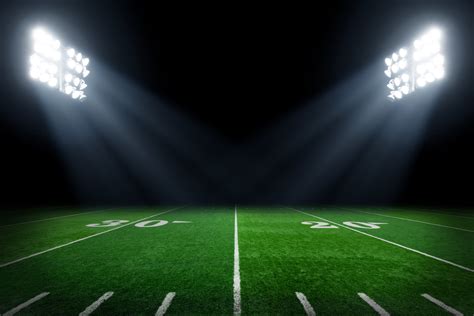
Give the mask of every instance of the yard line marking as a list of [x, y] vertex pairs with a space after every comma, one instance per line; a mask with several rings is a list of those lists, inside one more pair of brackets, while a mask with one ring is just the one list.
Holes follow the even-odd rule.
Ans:
[[235, 205], [234, 231], [234, 268], [233, 287], [234, 307], [233, 312], [234, 310], [234, 315], [241, 315], [241, 301], [240, 272], [239, 255], [238, 232], [238, 224], [237, 209], [237, 205]]
[[299, 292], [295, 292], [296, 295], [298, 299], [302, 305], [305, 311], [308, 316], [314, 316], [316, 315], [315, 311], [312, 306], [303, 293]]
[[50, 294], [48, 293], [50, 292], [44, 292], [40, 294], [23, 303], [12, 309], [6, 312], [3, 316], [9, 316], [13, 315], [32, 304]]
[[[423, 209], [418, 209], [418, 208], [414, 211], [424, 213], [431, 213], [441, 215], [452, 216], [474, 220], [474, 217], [470, 216], [465, 216], [458, 213], [451, 213], [448, 211], [438, 211]], [[395, 209], [385, 208], [387, 210], [393, 210]]]
[[103, 295], [96, 301], [89, 306], [82, 312], [78, 315], [81, 316], [87, 316], [94, 312], [100, 305], [111, 297], [113, 296], [114, 292], [107, 292]]
[[423, 297], [442, 308], [453, 315], [462, 316], [463, 316], [463, 314], [455, 309], [449, 306], [435, 298], [426, 293], [421, 295]]
[[60, 216], [52, 217], [44, 219], [33, 220], [29, 221], [14, 223], [4, 225], [0, 225], [0, 229], [1, 228], [12, 226], [27, 224], [32, 223], [45, 221], [57, 219], [71, 217], [86, 214], [101, 212], [113, 209], [114, 208], [110, 208], [106, 209], [93, 211], [84, 212], [72, 214]]
[[450, 226], [439, 224], [432, 223], [416, 220], [407, 218], [399, 217], [388, 215], [377, 213], [363, 211], [357, 210], [351, 210], [351, 211], [369, 214], [381, 216], [390, 218], [394, 218], [396, 219], [409, 221], [421, 223], [429, 225], [437, 226], [442, 227], [458, 230], [463, 231], [474, 233], [474, 231], [472, 230], [461, 228]]
[[172, 221], [172, 223], [182, 224], [185, 223], [193, 223], [190, 221]]
[[127, 226], [132, 225], [141, 221], [160, 215], [179, 209], [184, 207], [179, 207], [170, 210], [149, 216], [114, 228], [94, 234], [60, 245], [51, 248], [32, 254], [6, 263], [0, 264], [0, 268], [2, 268], [22, 261], [42, 254], [58, 249], [77, 243], [88, 239], [102, 235]]
[[383, 308], [367, 295], [364, 293], [358, 293], [359, 297], [362, 299], [372, 307], [379, 315], [384, 316], [389, 316], [390, 314]]
[[390, 241], [358, 230], [329, 220], [323, 218], [312, 214], [308, 213], [292, 208], [286, 207], [288, 208], [306, 215], [317, 218], [319, 219], [347, 229], [356, 232], [370, 237], [399, 247], [408, 250], [439, 261], [456, 267], [470, 272], [474, 272], [474, 269], [469, 268], [438, 257], [431, 255], [409, 247]]
[[176, 294], [175, 292], [171, 292], [167, 294], [158, 310], [157, 311], [155, 315], [156, 316], [164, 316], [171, 303]]

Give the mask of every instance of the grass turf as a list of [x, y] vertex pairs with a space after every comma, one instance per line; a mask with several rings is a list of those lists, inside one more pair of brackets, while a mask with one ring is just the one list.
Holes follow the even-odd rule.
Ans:
[[[20, 218], [9, 216], [0, 222], [0, 265], [42, 251], [102, 232], [103, 234], [0, 268], [0, 312], [5, 312], [42, 292], [51, 292], [46, 297], [23, 310], [22, 314], [77, 315], [106, 292], [113, 291], [114, 295], [97, 309], [96, 314], [119, 315], [153, 315], [168, 292], [177, 292], [166, 314], [233, 314], [234, 212], [233, 207], [184, 208], [150, 218], [169, 221], [165, 226], [141, 228], [129, 223], [163, 212], [168, 209], [112, 209], [65, 217], [57, 217], [78, 213], [71, 210], [56, 212], [35, 213], [29, 217], [22, 213]], [[474, 219], [467, 214], [463, 218], [447, 213], [431, 213], [414, 209], [369, 209], [301, 208], [307, 215], [288, 208], [264, 208], [238, 207], [242, 314], [305, 314], [294, 292], [304, 293], [318, 314], [327, 315], [344, 314], [375, 315], [373, 309], [358, 297], [357, 293], [364, 292], [392, 314], [429, 315], [446, 315], [445, 311], [419, 295], [427, 293], [466, 314], [474, 312], [473, 273], [344, 228], [316, 229], [301, 223], [305, 221], [324, 221], [311, 215], [339, 224], [346, 221], [387, 223], [379, 229], [355, 229], [470, 268], [474, 268]], [[89, 227], [85, 225], [119, 218], [130, 222], [112, 227]], [[426, 223], [462, 228], [467, 231], [432, 225]], [[34, 218], [35, 222], [16, 224], [28, 218]], [[191, 223], [172, 223], [172, 221], [191, 221]], [[407, 219], [427, 222], [414, 222]]]

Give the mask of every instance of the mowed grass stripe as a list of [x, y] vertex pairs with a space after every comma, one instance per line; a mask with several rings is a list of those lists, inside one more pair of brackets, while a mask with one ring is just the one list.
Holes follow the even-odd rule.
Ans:
[[184, 207], [179, 207], [167, 211], [158, 213], [141, 219], [127, 223], [117, 227], [107, 230], [91, 235], [60, 245], [38, 252], [20, 258], [6, 263], [0, 264], [0, 269], [11, 265], [43, 254], [68, 246], [72, 245], [76, 243], [108, 233], [137, 223], [157, 216], [179, 209]]
[[474, 221], [464, 217], [460, 216], [453, 216], [453, 214], [446, 212], [445, 213], [439, 212], [428, 212], [416, 209], [392, 208], [383, 207], [379, 208], [356, 208], [358, 209], [371, 212], [375, 212], [385, 214], [402, 217], [408, 217], [412, 219], [433, 223], [456, 227], [465, 229], [474, 230]]
[[43, 219], [32, 220], [28, 221], [14, 223], [2, 225], [0, 225], [0, 229], [6, 227], [14, 226], [40, 222], [53, 220], [66, 218], [71, 217], [88, 214], [102, 212], [109, 210], [111, 210], [114, 208], [106, 208], [108, 209], [103, 209], [99, 210], [91, 211], [77, 213], [66, 215], [51, 217]]
[[[416, 211], [417, 212], [424, 213], [435, 214], [450, 217], [456, 217], [466, 219], [474, 220], [474, 216], [472, 216], [462, 215], [458, 213], [454, 213], [447, 211], [445, 212], [441, 211], [429, 210], [425, 209], [421, 209], [417, 208]], [[391, 211], [396, 210], [398, 209], [390, 208], [383, 208], [386, 209], [387, 211]]]
[[[31, 313], [41, 315], [77, 315], [101, 295], [107, 291], [114, 291], [114, 296], [91, 315], [99, 314], [110, 315], [155, 315], [160, 304], [169, 292], [177, 293], [165, 314], [175, 314], [230, 315], [233, 311], [232, 291], [234, 214], [232, 208], [188, 208], [155, 217], [153, 220], [166, 220], [167, 224], [159, 227], [130, 225], [113, 233], [52, 252], [43, 255], [31, 260], [0, 270], [0, 281], [10, 286], [0, 287], [0, 306], [3, 310], [16, 305], [40, 291], [47, 291], [54, 295], [54, 302], [45, 300], [31, 309]], [[172, 223], [175, 221], [189, 221], [188, 225]]]
[[452, 262], [445, 259], [434, 256], [429, 254], [397, 243], [377, 236], [369, 234], [347, 226], [342, 224], [337, 223], [315, 215], [305, 212], [299, 210], [294, 208], [287, 208], [297, 212], [316, 218], [335, 225], [364, 235], [399, 247], [419, 254], [444, 263], [458, 268], [470, 272], [474, 272], [474, 269]]
[[[468, 243], [467, 240], [472, 240], [473, 234], [469, 232], [438, 227], [414, 222], [388, 218], [370, 214], [352, 211], [347, 211], [335, 207], [333, 208], [319, 208], [312, 210], [299, 209], [368, 233], [432, 255], [470, 268], [474, 268], [474, 243]], [[474, 228], [469, 226], [458, 223], [459, 219], [447, 218], [442, 218], [435, 215], [426, 214], [420, 216], [408, 209], [404, 212], [395, 213], [380, 211], [378, 213], [396, 216], [413, 218], [418, 220], [473, 230]], [[379, 225], [380, 229], [366, 229], [352, 226], [345, 221], [356, 222], [383, 222], [387, 224]], [[361, 209], [361, 210], [370, 212], [370, 209]]]
[[364, 213], [367, 214], [380, 216], [390, 218], [407, 221], [419, 223], [446, 228], [458, 230], [468, 232], [474, 233], [474, 230], [472, 230], [456, 227], [439, 224], [426, 222], [424, 221], [416, 220], [402, 217], [394, 216], [383, 214], [372, 212], [363, 211], [359, 210], [347, 209], [348, 210], [354, 212]]
[[86, 214], [88, 215], [64, 218], [51, 221], [45, 221], [27, 225], [21, 225], [4, 228], [0, 230], [0, 263], [8, 262], [55, 246], [69, 242], [112, 228], [117, 226], [95, 228], [92, 229], [86, 225], [93, 223], [101, 223], [105, 220], [118, 219], [132, 221], [172, 208], [168, 208], [148, 209], [133, 209], [127, 208], [115, 209], [103, 212]]
[[[471, 293], [473, 274], [446, 264], [440, 264], [410, 251], [400, 251], [387, 244], [340, 227], [331, 229], [316, 229], [302, 223], [309, 220], [307, 215], [284, 208], [245, 208], [239, 207], [239, 241], [241, 260], [243, 311], [248, 314], [279, 315], [301, 314], [305, 312], [300, 302], [295, 296], [295, 291], [304, 293], [316, 310], [316, 314], [333, 315], [372, 315], [375, 311], [356, 294], [361, 293], [376, 294], [375, 300], [389, 312], [402, 315], [434, 315], [439, 313], [438, 307], [420, 297], [420, 293], [428, 292], [435, 296], [442, 297], [458, 310], [466, 312], [471, 310], [474, 302]], [[354, 220], [349, 214], [342, 214], [338, 222]], [[420, 225], [410, 225], [415, 228]], [[402, 235], [404, 230], [398, 230]]]

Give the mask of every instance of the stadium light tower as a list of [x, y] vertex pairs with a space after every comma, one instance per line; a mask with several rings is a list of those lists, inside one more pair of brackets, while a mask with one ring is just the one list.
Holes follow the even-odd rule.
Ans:
[[74, 49], [69, 47], [64, 47], [59, 40], [54, 37], [42, 28], [35, 28], [32, 33], [32, 48], [33, 52], [29, 58], [30, 66], [29, 74], [31, 78], [47, 85], [71, 97], [83, 102], [86, 98], [85, 90], [87, 86], [85, 79], [90, 73], [87, 67], [89, 63], [89, 59]]
[[445, 68], [444, 66], [445, 58], [442, 52], [442, 33], [438, 28], [433, 28], [414, 41], [411, 47], [405, 48], [401, 48], [385, 59], [385, 63], [387, 67], [384, 73], [389, 79], [387, 86], [389, 90], [388, 98], [394, 101], [400, 99], [409, 94], [434, 82], [443, 78], [445, 74]]

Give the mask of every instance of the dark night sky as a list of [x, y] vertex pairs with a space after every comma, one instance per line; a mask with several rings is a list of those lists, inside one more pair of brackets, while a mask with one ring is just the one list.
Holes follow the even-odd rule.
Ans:
[[[168, 6], [137, 1], [72, 1], [3, 1], [0, 5], [0, 38], [2, 65], [0, 126], [2, 161], [1, 167], [3, 194], [2, 203], [6, 205], [28, 204], [92, 203], [77, 198], [60, 156], [53, 144], [40, 103], [25, 75], [23, 38], [31, 26], [41, 23], [89, 54], [146, 91], [158, 96], [173, 108], [187, 115], [216, 134], [231, 147], [245, 145], [292, 113], [357, 72], [385, 56], [429, 25], [438, 24], [449, 30], [451, 76], [445, 82], [431, 114], [425, 134], [397, 199], [391, 202], [413, 204], [472, 205], [474, 201], [471, 182], [474, 176], [472, 147], [474, 134], [473, 83], [473, 59], [474, 5], [472, 1], [336, 1], [310, 6], [285, 5], [201, 4]], [[199, 202], [279, 202], [277, 198], [261, 200], [259, 190], [241, 196], [221, 193], [211, 185]], [[365, 198], [364, 203], [380, 203], [375, 194]], [[127, 199], [116, 201], [104, 199], [103, 203], [128, 203]], [[222, 168], [244, 168], [233, 163]], [[163, 200], [147, 199], [143, 202], [159, 203]], [[236, 181], [234, 186], [243, 186], [244, 182]], [[310, 197], [303, 202], [314, 202]]]

